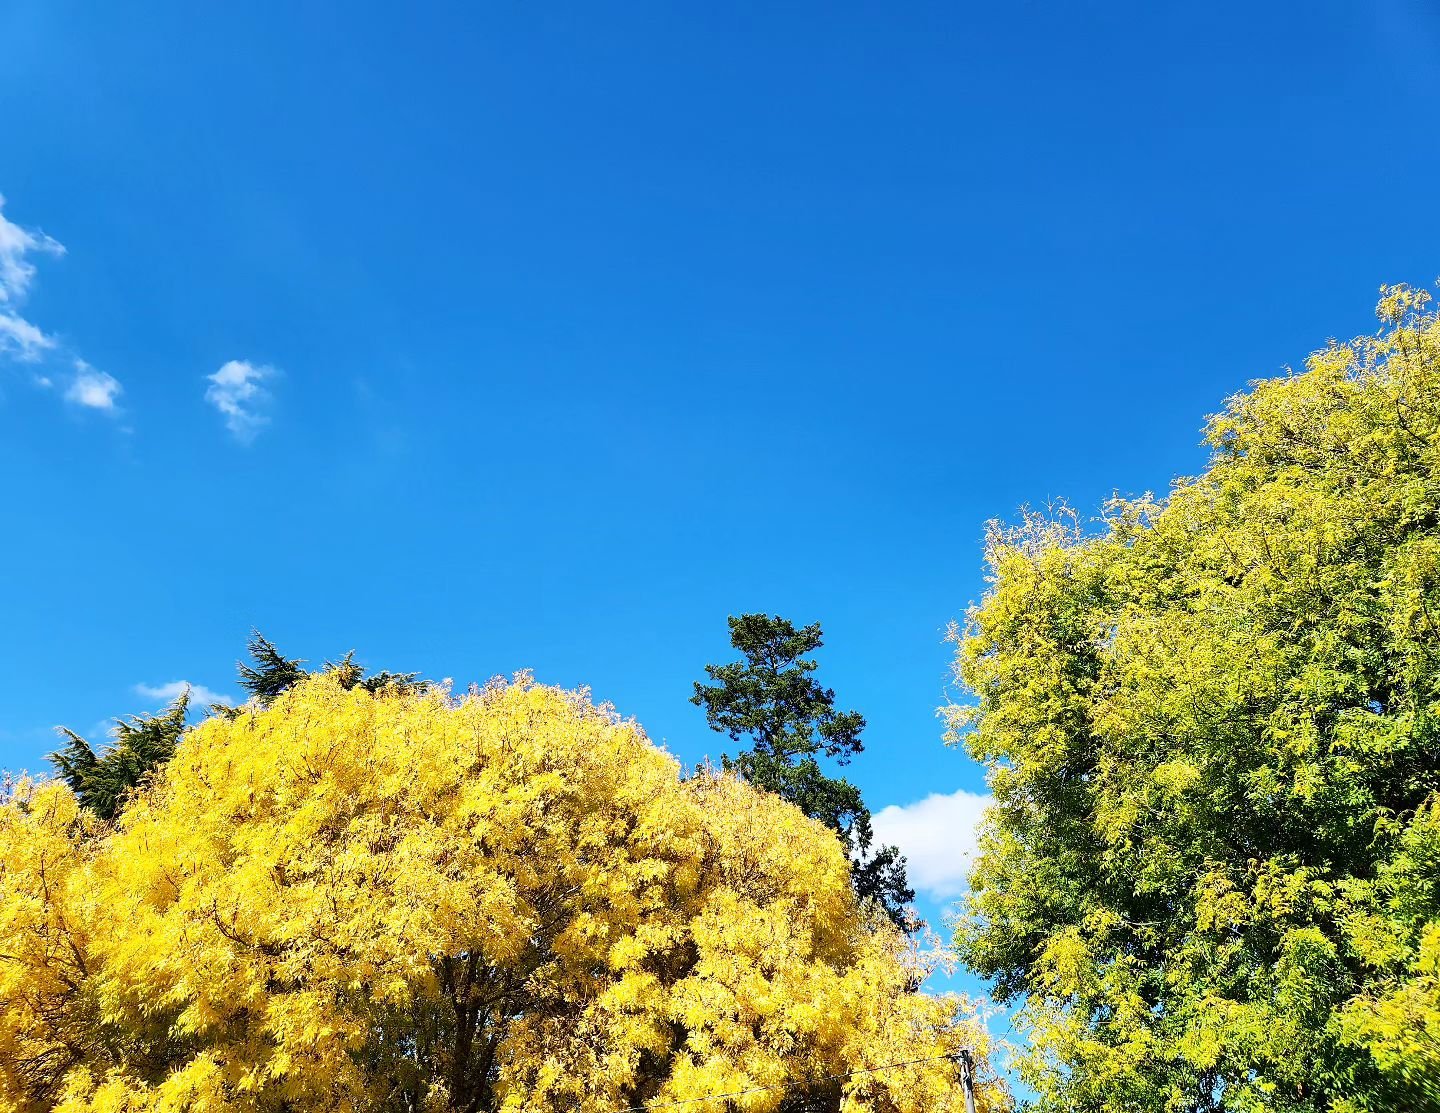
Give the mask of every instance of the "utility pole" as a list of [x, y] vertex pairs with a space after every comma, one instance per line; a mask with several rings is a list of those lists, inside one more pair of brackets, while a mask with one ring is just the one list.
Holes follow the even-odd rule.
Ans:
[[962, 1047], [957, 1056], [960, 1067], [961, 1079], [965, 1097], [966, 1113], [976, 1113], [974, 1090], [974, 1067], [971, 1049]]

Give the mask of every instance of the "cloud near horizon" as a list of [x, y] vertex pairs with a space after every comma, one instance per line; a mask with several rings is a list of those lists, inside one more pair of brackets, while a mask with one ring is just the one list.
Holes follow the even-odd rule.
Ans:
[[937, 901], [954, 900], [967, 889], [969, 868], [977, 849], [978, 828], [985, 809], [994, 800], [990, 795], [973, 793], [962, 789], [950, 794], [933, 794], [911, 804], [886, 806], [872, 817], [877, 844], [896, 845], [906, 857], [909, 881], [917, 890]]
[[234, 437], [243, 444], [249, 444], [270, 419], [266, 411], [272, 396], [259, 384], [277, 374], [273, 367], [253, 364], [243, 360], [229, 360], [214, 374], [207, 377], [210, 384], [205, 393], [205, 400], [223, 416], [227, 428]]

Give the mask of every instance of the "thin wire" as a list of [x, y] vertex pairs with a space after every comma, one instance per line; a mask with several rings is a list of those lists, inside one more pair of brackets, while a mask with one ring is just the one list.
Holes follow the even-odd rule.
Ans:
[[[648, 1113], [653, 1110], [710, 1102], [767, 1092], [791, 1089], [804, 1083], [796, 1081], [767, 1086], [759, 1086], [744, 1090], [667, 1102], [637, 1105], [624, 1109], [619, 1113]], [[953, 1053], [859, 1069], [839, 1073], [822, 1075], [816, 1081], [829, 1081], [941, 1060], [955, 1060], [958, 1053]]]

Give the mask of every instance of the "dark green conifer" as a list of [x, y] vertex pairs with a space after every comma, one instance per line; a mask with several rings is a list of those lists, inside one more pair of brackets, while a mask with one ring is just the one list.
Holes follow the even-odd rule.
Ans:
[[264, 704], [268, 704], [284, 691], [309, 675], [302, 667], [304, 660], [285, 658], [271, 642], [255, 629], [247, 644], [247, 650], [253, 663], [237, 662], [240, 686]]
[[165, 712], [155, 715], [138, 715], [116, 720], [113, 742], [98, 752], [82, 736], [66, 727], [57, 728], [68, 740], [62, 748], [48, 756], [59, 775], [75, 793], [81, 804], [106, 820], [113, 820], [119, 813], [127, 796], [155, 769], [170, 759], [184, 730], [190, 699], [188, 687]]
[[692, 703], [704, 709], [710, 727], [737, 742], [748, 737], [752, 747], [733, 758], [723, 755], [724, 768], [736, 771], [750, 783], [781, 796], [836, 832], [852, 859], [852, 877], [858, 896], [876, 900], [899, 926], [907, 925], [906, 907], [915, 899], [906, 879], [905, 861], [894, 846], [873, 847], [872, 816], [857, 787], [843, 778], [827, 776], [818, 763], [821, 756], [845, 766], [863, 747], [860, 736], [867, 723], [861, 713], [835, 709], [835, 693], [815, 681], [816, 661], [803, 657], [823, 644], [820, 624], [798, 628], [778, 615], [748, 614], [728, 618], [732, 646], [743, 654], [743, 660], [704, 667], [712, 684], [695, 683]]

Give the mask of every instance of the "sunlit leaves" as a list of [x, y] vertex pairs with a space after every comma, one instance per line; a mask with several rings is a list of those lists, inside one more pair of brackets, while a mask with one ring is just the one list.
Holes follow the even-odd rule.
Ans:
[[1440, 328], [1424, 292], [1398, 286], [1381, 292], [1381, 333], [1317, 352], [1304, 373], [1257, 384], [1209, 423], [1213, 460], [1202, 476], [1177, 482], [1168, 498], [1114, 501], [1101, 534], [1088, 536], [1072, 518], [1036, 518], [990, 536], [993, 587], [960, 636], [958, 671], [979, 702], [954, 714], [954, 726], [976, 757], [990, 764], [996, 798], [957, 938], [968, 960], [1023, 1004], [1019, 1018], [1037, 1043], [1030, 1078], [1056, 1108], [1101, 1110], [1371, 1110], [1440, 1108], [1440, 831], [1434, 819], [1440, 780]]
[[[785, 802], [726, 775], [681, 780], [677, 764], [634, 727], [577, 695], [517, 680], [452, 700], [444, 691], [349, 683], [333, 669], [189, 731], [165, 766], [131, 798], [113, 828], [97, 824], [63, 785], [25, 786], [0, 812], [0, 1110], [65, 1110], [607, 1110], [765, 1086], [743, 1108], [769, 1111], [808, 1093], [812, 1108], [922, 1112], [960, 1108], [956, 1069], [944, 1056], [983, 1037], [950, 1000], [909, 992], [919, 971], [911, 946], [884, 921], [867, 921], [852, 892], [845, 853], [832, 834]], [[857, 1067], [925, 1058], [901, 1071], [833, 1079]]]

